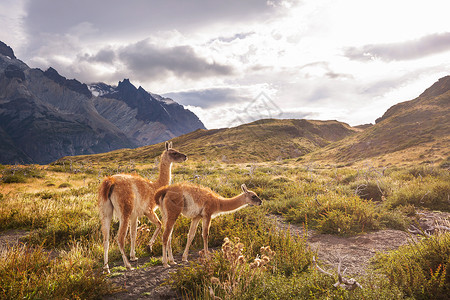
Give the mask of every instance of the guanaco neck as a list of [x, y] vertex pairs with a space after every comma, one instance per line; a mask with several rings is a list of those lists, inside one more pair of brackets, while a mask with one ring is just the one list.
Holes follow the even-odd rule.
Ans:
[[240, 194], [240, 195], [230, 198], [223, 198], [219, 199], [219, 213], [222, 212], [231, 212], [237, 210], [246, 206], [247, 204], [245, 200], [245, 194]]
[[159, 167], [159, 175], [157, 180], [156, 183], [158, 187], [161, 187], [169, 184], [171, 180], [171, 172], [172, 162], [171, 162], [167, 160], [162, 155], [161, 160]]

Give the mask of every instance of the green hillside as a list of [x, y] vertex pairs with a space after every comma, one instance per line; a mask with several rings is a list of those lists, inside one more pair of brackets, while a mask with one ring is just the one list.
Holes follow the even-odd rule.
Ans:
[[357, 134], [328, 146], [310, 155], [311, 159], [322, 159], [339, 162], [351, 162], [376, 157], [387, 162], [411, 161], [436, 161], [449, 157], [450, 141], [450, 75], [442, 78], [418, 97], [413, 100], [400, 103], [391, 107], [382, 117], [378, 119], [376, 124]]
[[[257, 162], [291, 158], [296, 158], [321, 148], [332, 143], [360, 131], [344, 123], [333, 121], [320, 121], [289, 119], [265, 119], [231, 128], [204, 130], [197, 130], [191, 133], [172, 139], [175, 148], [187, 154], [190, 159], [215, 160], [220, 160], [228, 162]], [[129, 161], [144, 162], [159, 155], [163, 149], [163, 143], [133, 149], [124, 149], [102, 154], [61, 158], [59, 161], [69, 160], [76, 161], [120, 162]]]

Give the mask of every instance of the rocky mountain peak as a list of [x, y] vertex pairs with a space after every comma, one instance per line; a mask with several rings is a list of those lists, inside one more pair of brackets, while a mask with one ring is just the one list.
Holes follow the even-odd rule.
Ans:
[[12, 59], [16, 59], [16, 55], [15, 57], [13, 49], [6, 44], [4, 42], [0, 41], [0, 54], [10, 57]]
[[89, 98], [91, 98], [92, 94], [88, 88], [87, 85], [82, 83], [75, 79], [67, 79], [63, 76], [58, 73], [54, 68], [50, 67], [44, 73], [45, 76], [50, 79], [62, 86], [66, 87], [71, 90], [79, 93], [84, 95]]

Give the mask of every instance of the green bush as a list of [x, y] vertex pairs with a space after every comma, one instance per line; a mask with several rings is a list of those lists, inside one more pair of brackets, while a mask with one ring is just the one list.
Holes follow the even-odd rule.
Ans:
[[287, 221], [299, 224], [307, 222], [309, 227], [315, 228], [322, 233], [328, 233], [342, 235], [351, 235], [381, 229], [387, 227], [400, 229], [405, 229], [406, 225], [404, 216], [399, 210], [395, 213], [390, 212], [382, 207], [377, 207], [373, 202], [361, 199], [356, 196], [352, 196], [336, 193], [329, 193], [325, 195], [318, 195], [315, 199], [310, 198], [288, 209], [284, 216]]
[[388, 278], [390, 286], [395, 286], [399, 288], [409, 297], [416, 299], [447, 299], [450, 292], [450, 233], [447, 233], [435, 236], [399, 248], [399, 249], [386, 254], [378, 253], [374, 259], [374, 269]]
[[26, 182], [26, 178], [23, 175], [19, 174], [10, 174], [8, 175], [3, 175], [2, 180], [3, 183], [24, 183]]
[[386, 193], [386, 191], [384, 187], [382, 187], [379, 183], [371, 181], [372, 182], [361, 182], [355, 183], [351, 185], [352, 190], [354, 190], [356, 195], [357, 195], [361, 198], [367, 200], [378, 201], [382, 201], [383, 197]]
[[69, 183], [65, 182], [63, 183], [62, 183], [57, 187], [60, 188], [68, 188], [73, 186]]
[[387, 198], [387, 204], [396, 207], [402, 205], [413, 205], [416, 207], [421, 207], [435, 210], [450, 211], [450, 206], [448, 202], [450, 194], [450, 177], [442, 179], [429, 176], [426, 177], [414, 179], [393, 192], [392, 195]]

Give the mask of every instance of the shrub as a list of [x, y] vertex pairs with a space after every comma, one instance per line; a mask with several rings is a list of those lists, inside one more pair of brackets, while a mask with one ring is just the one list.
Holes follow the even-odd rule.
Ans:
[[385, 188], [383, 188], [380, 184], [380, 183], [369, 181], [371, 182], [359, 182], [351, 185], [352, 190], [354, 190], [356, 195], [357, 195], [361, 198], [366, 200], [381, 201], [386, 192]]
[[387, 198], [387, 204], [393, 207], [396, 207], [402, 205], [413, 205], [416, 207], [428, 208], [434, 210], [450, 211], [450, 206], [448, 203], [450, 192], [450, 180], [441, 180], [430, 176], [414, 179], [410, 181], [402, 187], [395, 191], [391, 196]]
[[439, 176], [441, 172], [442, 171], [437, 168], [432, 166], [417, 166], [407, 169], [407, 174], [409, 174], [416, 178], [424, 177], [429, 176]]
[[68, 188], [73, 186], [69, 183], [65, 182], [63, 183], [62, 183], [57, 187], [60, 188]]
[[4, 175], [2, 178], [2, 182], [5, 183], [24, 183], [26, 182], [26, 178], [23, 175], [19, 174], [11, 174], [7, 175]]
[[409, 297], [416, 299], [447, 299], [450, 292], [450, 233], [447, 233], [431, 237], [418, 242], [414, 242], [399, 249], [386, 254], [378, 253], [374, 259], [374, 269], [385, 276], [389, 279], [389, 285], [398, 287]]
[[329, 193], [325, 195], [318, 195], [315, 199], [310, 198], [301, 203], [297, 206], [289, 209], [284, 216], [287, 221], [301, 224], [307, 222], [309, 226], [315, 228], [322, 233], [328, 233], [342, 235], [350, 235], [375, 230], [381, 229], [385, 226], [396, 228], [404, 228], [406, 225], [401, 210], [393, 214], [382, 208], [377, 208], [373, 202], [361, 199], [356, 196], [349, 196], [337, 193]]

